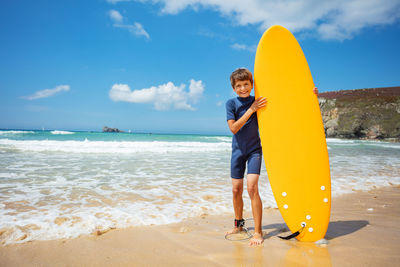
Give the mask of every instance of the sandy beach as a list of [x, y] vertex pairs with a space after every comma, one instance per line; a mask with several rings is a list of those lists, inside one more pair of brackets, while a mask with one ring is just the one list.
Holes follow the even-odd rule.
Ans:
[[[248, 0], [241, 4], [237, 1], [165, 0], [60, 0], [56, 1], [0, 0], [0, 37], [0, 151], [0, 267], [34, 267], [227, 266], [306, 266], [329, 267], [400, 266], [400, 49], [400, 0], [380, 1]], [[243, 178], [243, 205], [233, 205], [232, 198], [241, 182], [235, 178]], [[235, 215], [245, 220], [245, 231], [235, 229]], [[302, 241], [284, 239], [298, 232]]]
[[[189, 219], [177, 224], [158, 226], [135, 227], [112, 230], [104, 233], [82, 236], [78, 238], [48, 241], [34, 241], [22, 244], [16, 244], [0, 247], [0, 266], [397, 266], [400, 259], [400, 186], [376, 188], [367, 192], [353, 192], [333, 199], [331, 217], [326, 239], [330, 242], [326, 245], [280, 240], [277, 235], [284, 234], [287, 229], [277, 209], [264, 209], [263, 220], [264, 244], [256, 248], [249, 247], [246, 241], [228, 241], [224, 239], [224, 232], [230, 229], [232, 222], [232, 215], [212, 216], [205, 214], [201, 217]], [[248, 209], [246, 216], [251, 217]]]

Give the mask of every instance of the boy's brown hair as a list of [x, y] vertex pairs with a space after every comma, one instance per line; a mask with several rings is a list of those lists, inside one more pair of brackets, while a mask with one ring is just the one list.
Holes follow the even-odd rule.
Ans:
[[253, 76], [251, 72], [248, 69], [244, 68], [239, 68], [232, 72], [232, 73], [230, 77], [230, 81], [233, 88], [234, 88], [236, 81], [242, 81], [249, 80], [253, 86]]

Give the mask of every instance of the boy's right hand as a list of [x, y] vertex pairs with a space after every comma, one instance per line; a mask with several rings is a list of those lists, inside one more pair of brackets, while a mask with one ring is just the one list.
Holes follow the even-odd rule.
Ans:
[[253, 112], [255, 112], [259, 109], [266, 106], [267, 102], [267, 99], [264, 97], [260, 97], [256, 99], [253, 103], [250, 108]]

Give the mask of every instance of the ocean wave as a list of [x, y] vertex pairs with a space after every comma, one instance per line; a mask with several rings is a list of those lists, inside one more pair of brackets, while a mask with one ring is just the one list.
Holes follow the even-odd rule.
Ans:
[[76, 134], [73, 132], [65, 131], [55, 130], [50, 132], [52, 133], [50, 134], [60, 134], [64, 135], [69, 134]]
[[[183, 221], [188, 218], [207, 214], [214, 215], [232, 211], [231, 200], [229, 171], [231, 143], [220, 139], [219, 143], [215, 138], [229, 139], [229, 137], [216, 137], [210, 136], [210, 140], [195, 136], [194, 141], [90, 141], [90, 135], [83, 135], [82, 140], [13, 140], [4, 136], [0, 140], [0, 181], [0, 190], [4, 199], [0, 204], [0, 228], [3, 233], [0, 237], [0, 243], [7, 244], [22, 243], [34, 240], [70, 238], [115, 228], [121, 228], [142, 225], [165, 224]], [[400, 163], [399, 150], [389, 150], [384, 146], [393, 146], [397, 148], [399, 144], [365, 141], [343, 140], [329, 141], [331, 174], [332, 178], [332, 193], [334, 197], [360, 190], [368, 190], [376, 187], [400, 184]], [[264, 163], [260, 178], [260, 192], [264, 207], [277, 208], [266, 174]], [[250, 207], [250, 199], [244, 195], [245, 207]], [[78, 133], [66, 139], [81, 138]], [[375, 145], [380, 147], [364, 150], [365, 146], [373, 147]], [[342, 148], [347, 145], [351, 147], [351, 151]], [[66, 138], [61, 135], [53, 138]]]
[[327, 144], [329, 145], [350, 146], [372, 146], [384, 148], [389, 148], [400, 149], [400, 143], [394, 143], [382, 141], [372, 140], [351, 140], [343, 139], [329, 138], [325, 140], [327, 140]]
[[383, 148], [387, 148], [400, 149], [400, 143], [373, 143], [369, 145], [381, 147]]
[[89, 153], [122, 153], [126, 154], [133, 153], [142, 153], [146, 152], [155, 153], [192, 152], [202, 152], [223, 151], [227, 151], [231, 149], [230, 143], [217, 143], [195, 142], [171, 142], [151, 141], [147, 142], [133, 141], [90, 141], [86, 139], [83, 141], [67, 141], [45, 140], [20, 140], [0, 139], [0, 146], [5, 146], [2, 148], [15, 149], [22, 151], [47, 152]]
[[356, 140], [341, 139], [335, 138], [328, 138], [326, 139], [327, 143], [339, 143], [348, 144], [352, 144], [356, 142]]
[[218, 141], [227, 142], [231, 143], [232, 141], [232, 137], [218, 136], [205, 136], [203, 137], [202, 138], [202, 139], [209, 140], [213, 140]]
[[33, 131], [23, 131], [13, 130], [5, 131], [1, 130], [0, 133], [0, 135], [11, 135], [26, 134], [32, 134], [35, 132]]

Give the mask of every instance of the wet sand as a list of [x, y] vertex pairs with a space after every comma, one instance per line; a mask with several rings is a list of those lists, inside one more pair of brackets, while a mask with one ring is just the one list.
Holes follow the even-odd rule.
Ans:
[[[90, 235], [77, 238], [49, 241], [37, 241], [0, 247], [0, 266], [353, 266], [399, 266], [400, 260], [400, 185], [371, 190], [367, 192], [356, 192], [333, 199], [331, 217], [326, 239], [330, 242], [326, 245], [280, 240], [277, 235], [285, 235], [286, 227], [277, 209], [265, 209], [263, 215], [264, 245], [253, 249], [247, 245], [248, 241], [226, 241], [223, 234], [233, 225], [233, 215], [210, 216], [205, 215], [176, 224], [158, 226], [134, 227], [109, 231], [100, 235]], [[252, 217], [248, 206], [246, 216]]]

